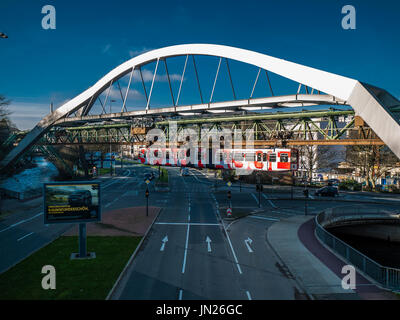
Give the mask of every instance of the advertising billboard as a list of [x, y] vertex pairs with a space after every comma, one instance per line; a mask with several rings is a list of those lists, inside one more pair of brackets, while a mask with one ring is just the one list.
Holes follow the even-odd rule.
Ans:
[[56, 223], [79, 223], [101, 221], [100, 184], [91, 182], [60, 182], [58, 183], [48, 183], [44, 184], [44, 219], [45, 224]]

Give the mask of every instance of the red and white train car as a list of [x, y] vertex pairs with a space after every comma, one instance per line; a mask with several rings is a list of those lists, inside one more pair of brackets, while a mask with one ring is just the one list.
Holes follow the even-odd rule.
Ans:
[[[210, 149], [203, 149], [199, 148], [187, 149], [155, 148], [150, 148], [146, 149], [141, 149], [139, 153], [139, 159], [143, 164], [169, 166], [206, 168], [223, 169], [234, 169], [268, 171], [293, 171], [298, 170], [298, 151], [295, 149], [279, 148], [267, 149], [222, 149], [218, 150], [213, 154]], [[191, 149], [195, 154], [191, 157], [190, 153]]]

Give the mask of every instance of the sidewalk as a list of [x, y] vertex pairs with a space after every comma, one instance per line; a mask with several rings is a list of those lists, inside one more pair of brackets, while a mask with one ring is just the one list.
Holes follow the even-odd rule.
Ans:
[[357, 272], [356, 283], [357, 288], [354, 290], [344, 290], [341, 285], [341, 280], [344, 275], [341, 274], [342, 267], [346, 264], [329, 250], [324, 247], [314, 235], [314, 217], [306, 216], [294, 216], [275, 223], [268, 229], [267, 237], [269, 242], [294, 276], [306, 292], [315, 299], [322, 300], [355, 300], [362, 299], [383, 300], [396, 299], [396, 296], [392, 293], [379, 288], [372, 283]]

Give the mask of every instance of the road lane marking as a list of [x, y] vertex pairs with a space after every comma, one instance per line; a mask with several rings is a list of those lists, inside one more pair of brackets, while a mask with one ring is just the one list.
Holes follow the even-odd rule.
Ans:
[[[189, 224], [190, 219], [191, 201], [190, 193], [189, 192], [188, 207], [189, 211], [188, 216], [187, 230], [185, 247], [184, 258], [182, 268], [182, 275], [185, 271], [186, 264], [188, 245], [190, 228], [190, 222]], [[186, 182], [185, 184], [185, 192], [186, 190]]]
[[30, 232], [32, 233], [27, 234], [24, 236], [16, 240], [19, 241], [20, 241], [33, 234], [35, 232]]
[[248, 239], [244, 240], [246, 246], [249, 252], [249, 253], [253, 253], [253, 251], [250, 246], [251, 242], [252, 244], [252, 239], [248, 237]]
[[179, 296], [179, 300], [182, 300], [182, 297], [183, 291], [184, 290], [180, 289]]
[[163, 238], [162, 243], [160, 250], [160, 251], [164, 251], [166, 243], [167, 241], [168, 243], [168, 237], [167, 235]]
[[211, 245], [210, 242], [211, 244], [211, 240], [208, 235], [206, 238], [208, 252], [211, 252]]
[[248, 217], [250, 218], [261, 219], [271, 221], [280, 221], [280, 219], [268, 217], [257, 216], [253, 215], [249, 215]]
[[259, 202], [257, 198], [254, 194], [255, 193], [251, 193], [252, 197], [253, 196], [259, 206]]
[[182, 275], [185, 271], [186, 262], [188, 246], [189, 236], [190, 224], [188, 224], [187, 227], [186, 241], [185, 246], [184, 258], [183, 262], [182, 271]]
[[37, 214], [34, 216], [27, 219], [24, 219], [7, 227], [4, 229], [0, 230], [0, 233], [10, 229], [17, 226], [21, 224], [32, 220], [40, 216], [41, 215], [43, 215], [43, 212], [42, 212], [38, 214]]
[[252, 300], [251, 296], [249, 291], [246, 291], [246, 294], [248, 298], [248, 300]]
[[[222, 226], [225, 232], [228, 242], [234, 258], [237, 268], [239, 273], [242, 274], [242, 270], [241, 269], [236, 255], [233, 247], [228, 233], [226, 229], [224, 224], [222, 224]], [[220, 219], [222, 222], [222, 219], [218, 208], [217, 207], [217, 212]]]
[[268, 201], [273, 208], [277, 208], [277, 206], [269, 199], [268, 198], [264, 193], [262, 193], [263, 197]]

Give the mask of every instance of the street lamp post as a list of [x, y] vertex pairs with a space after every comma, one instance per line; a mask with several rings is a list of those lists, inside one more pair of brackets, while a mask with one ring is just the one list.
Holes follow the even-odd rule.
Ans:
[[146, 199], [146, 215], [148, 218], [148, 204], [149, 194], [149, 190], [147, 186], [146, 189], [145, 193]]

